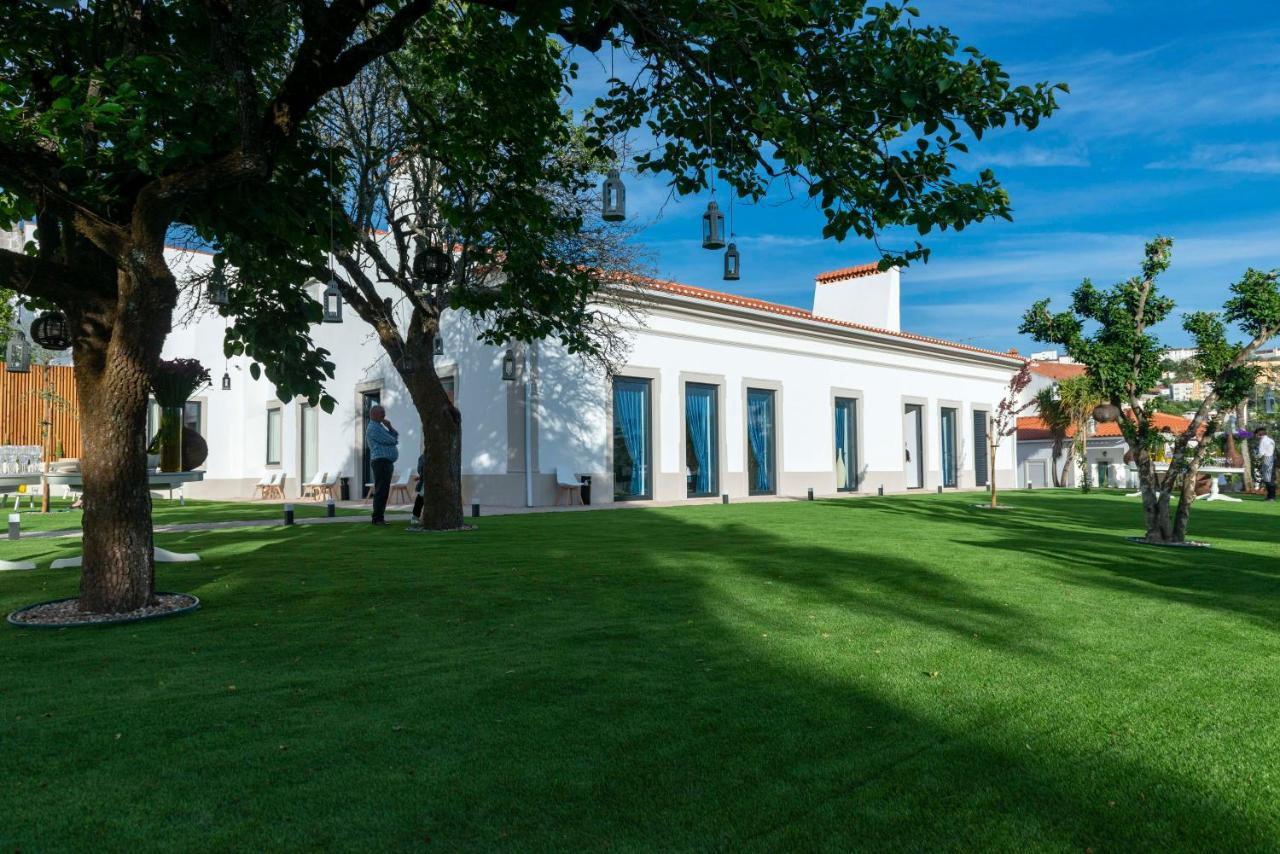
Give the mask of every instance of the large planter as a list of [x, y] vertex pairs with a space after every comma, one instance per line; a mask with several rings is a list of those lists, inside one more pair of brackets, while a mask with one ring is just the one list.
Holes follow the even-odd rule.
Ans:
[[183, 405], [176, 406], [162, 406], [160, 410], [160, 419], [157, 437], [160, 459], [158, 467], [160, 472], [183, 472], [182, 448], [183, 444]]

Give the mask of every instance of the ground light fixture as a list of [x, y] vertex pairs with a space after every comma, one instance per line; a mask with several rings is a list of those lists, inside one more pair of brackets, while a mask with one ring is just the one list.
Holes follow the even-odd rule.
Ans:
[[31, 349], [26, 336], [20, 328], [15, 328], [12, 332], [5, 350], [5, 370], [10, 373], [30, 373]]
[[32, 339], [42, 348], [53, 351], [64, 350], [71, 346], [71, 331], [65, 315], [59, 311], [50, 311], [43, 314], [33, 322], [31, 327]]
[[336, 278], [332, 274], [323, 293], [322, 305], [323, 309], [323, 323], [342, 323], [342, 296]]
[[502, 360], [502, 380], [512, 382], [516, 380], [516, 359], [514, 349], [508, 349], [505, 353]]
[[625, 206], [625, 187], [617, 169], [610, 169], [602, 186], [602, 219], [608, 222], [617, 222], [624, 221], [626, 217]]

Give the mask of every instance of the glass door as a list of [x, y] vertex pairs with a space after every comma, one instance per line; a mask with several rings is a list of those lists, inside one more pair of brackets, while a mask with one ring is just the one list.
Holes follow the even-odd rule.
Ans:
[[903, 422], [904, 452], [904, 471], [906, 487], [910, 489], [918, 489], [924, 487], [923, 450], [923, 407], [918, 404], [907, 404], [904, 409]]
[[711, 385], [687, 383], [685, 389], [686, 475], [688, 497], [714, 496], [718, 491], [718, 387]]
[[372, 472], [370, 462], [370, 452], [364, 437], [369, 423], [369, 412], [375, 406], [380, 404], [380, 390], [362, 392], [362, 413], [361, 417], [359, 443], [362, 449], [362, 478], [360, 490], [360, 494], [363, 494], [364, 484], [369, 484], [373, 482]]
[[858, 487], [857, 430], [857, 400], [850, 398], [836, 398], [835, 403], [835, 460], [836, 486], [838, 491], [855, 491]]
[[318, 472], [318, 410], [304, 403], [301, 407], [301, 467], [301, 482], [306, 483], [311, 481]]
[[775, 394], [772, 390], [748, 389], [747, 396], [748, 482], [749, 494], [756, 495], [772, 494], [776, 492], [776, 459]]
[[957, 432], [958, 414], [956, 409], [944, 407], [941, 411], [941, 429], [940, 433], [941, 447], [942, 485], [946, 488], [955, 488], [958, 483], [957, 460]]
[[614, 500], [622, 500], [652, 498], [651, 471], [651, 381], [617, 376], [613, 383], [614, 426], [613, 449]]

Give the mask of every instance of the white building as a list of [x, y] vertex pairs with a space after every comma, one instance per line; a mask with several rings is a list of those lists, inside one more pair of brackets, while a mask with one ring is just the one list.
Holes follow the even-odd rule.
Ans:
[[[516, 362], [526, 366], [513, 382], [502, 380], [503, 349], [477, 343], [469, 318], [447, 314], [436, 368], [452, 387], [462, 416], [464, 501], [509, 506], [553, 504], [558, 466], [591, 478], [590, 501], [740, 497], [756, 494], [790, 496], [945, 488], [975, 488], [988, 483], [985, 422], [1021, 358], [907, 333], [899, 329], [899, 273], [866, 265], [819, 275], [815, 281], [814, 312], [667, 282], [647, 284], [642, 321], [626, 327], [632, 343], [626, 366], [612, 379], [596, 373], [552, 341], [514, 346]], [[348, 310], [342, 323], [315, 327], [314, 343], [331, 351], [338, 372], [327, 388], [339, 404], [330, 415], [295, 400], [279, 401], [267, 380], [253, 381], [243, 360], [227, 363], [232, 388], [221, 391], [223, 320], [212, 313], [170, 334], [163, 356], [198, 358], [213, 372], [214, 385], [191, 402], [189, 417], [211, 445], [204, 482], [188, 490], [203, 497], [247, 497], [265, 469], [284, 469], [289, 496], [319, 470], [350, 477], [352, 498], [369, 478], [362, 450], [364, 414], [374, 401], [384, 406], [401, 436], [401, 469], [414, 465], [422, 436], [409, 396], [368, 327]], [[1001, 487], [1015, 484], [1015, 442], [1003, 442], [994, 468]], [[208, 255], [173, 251], [173, 267], [208, 265]]]

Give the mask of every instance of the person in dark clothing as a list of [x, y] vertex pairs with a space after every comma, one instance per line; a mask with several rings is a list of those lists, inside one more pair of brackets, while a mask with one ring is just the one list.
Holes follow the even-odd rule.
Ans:
[[424, 504], [424, 488], [425, 454], [419, 456], [417, 467], [417, 473], [418, 477], [416, 487], [416, 495], [412, 513], [413, 520], [410, 526], [410, 530], [421, 530], [421, 516]]
[[384, 516], [392, 478], [394, 473], [393, 467], [398, 457], [398, 434], [386, 417], [382, 406], [373, 406], [369, 412], [369, 421], [365, 437], [370, 456], [370, 466], [373, 474], [372, 521], [373, 525], [387, 525]]

